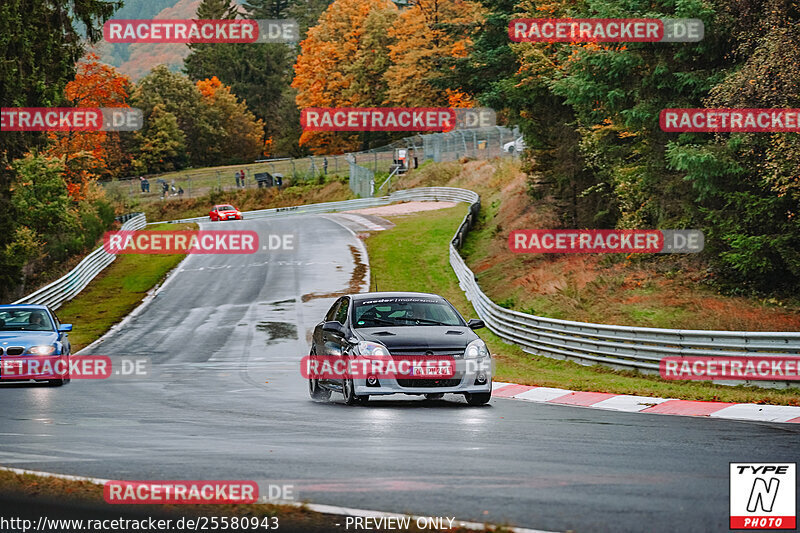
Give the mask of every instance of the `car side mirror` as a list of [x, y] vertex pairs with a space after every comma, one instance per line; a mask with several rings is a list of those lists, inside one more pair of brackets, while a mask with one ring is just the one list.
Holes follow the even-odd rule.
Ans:
[[335, 333], [341, 336], [344, 336], [344, 328], [342, 324], [337, 321], [328, 321], [323, 323], [322, 330], [328, 332]]
[[470, 319], [467, 324], [469, 328], [473, 330], [482, 328], [486, 327], [486, 326], [483, 320], [479, 319]]
[[70, 324], [61, 324], [58, 329], [59, 332], [68, 332], [72, 331], [74, 325]]

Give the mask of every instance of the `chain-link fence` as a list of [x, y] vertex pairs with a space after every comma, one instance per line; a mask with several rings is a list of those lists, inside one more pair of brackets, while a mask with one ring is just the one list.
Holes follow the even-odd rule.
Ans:
[[182, 171], [148, 176], [137, 176], [101, 183], [107, 192], [113, 195], [134, 196], [147, 200], [174, 199], [178, 198], [203, 196], [214, 190], [226, 191], [240, 189], [259, 188], [258, 175], [265, 173], [281, 177], [284, 185], [303, 183], [322, 179], [326, 176], [348, 176], [349, 166], [343, 154], [337, 156], [313, 156], [297, 159], [278, 159], [255, 162], [250, 164]]
[[[498, 126], [489, 128], [464, 130], [411, 136], [379, 148], [342, 155], [312, 156], [296, 159], [285, 158], [260, 161], [249, 164], [182, 171], [148, 176], [137, 176], [101, 183], [111, 196], [135, 196], [147, 201], [203, 196], [214, 190], [250, 189], [259, 187], [258, 175], [265, 173], [282, 178], [283, 186], [323, 179], [328, 176], [350, 176], [352, 191], [361, 197], [367, 197], [380, 193], [369, 185], [376, 180], [375, 175], [383, 173], [387, 176], [400, 165], [402, 170], [413, 169], [427, 159], [438, 162], [458, 160], [463, 157], [485, 159], [501, 156], [513, 156], [521, 150], [518, 130]], [[379, 187], [385, 179], [381, 179], [374, 187]]]
[[401, 173], [414, 168], [428, 160], [436, 162], [455, 161], [465, 157], [476, 159], [488, 159], [496, 157], [516, 157], [524, 147], [517, 127], [510, 129], [501, 125], [487, 128], [457, 130], [443, 133], [421, 134], [399, 140], [391, 144], [366, 151], [348, 154], [352, 159], [349, 177], [351, 190], [360, 197], [364, 197], [382, 193], [394, 173]]

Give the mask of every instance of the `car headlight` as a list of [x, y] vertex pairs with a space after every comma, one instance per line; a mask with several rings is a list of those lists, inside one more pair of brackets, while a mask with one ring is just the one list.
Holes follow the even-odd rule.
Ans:
[[358, 353], [363, 356], [374, 356], [378, 357], [383, 356], [390, 356], [388, 349], [382, 344], [368, 341], [360, 341], [358, 344]]
[[34, 346], [29, 349], [29, 353], [35, 355], [50, 355], [54, 353], [56, 349], [55, 346], [49, 345], [43, 345], [39, 346]]
[[489, 353], [485, 343], [480, 339], [476, 339], [469, 344], [466, 348], [465, 353], [465, 357], [470, 359], [488, 357]]

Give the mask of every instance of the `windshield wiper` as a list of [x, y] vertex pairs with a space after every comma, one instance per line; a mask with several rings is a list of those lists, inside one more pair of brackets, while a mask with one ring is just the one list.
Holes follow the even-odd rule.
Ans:
[[370, 322], [381, 323], [385, 325], [397, 325], [394, 321], [390, 321], [375, 317], [373, 318], [367, 318], [363, 320], [366, 322]]
[[413, 318], [403, 317], [398, 319], [403, 320], [419, 322], [420, 322], [433, 325], [450, 326], [450, 324], [448, 324], [434, 320], [419, 318]]

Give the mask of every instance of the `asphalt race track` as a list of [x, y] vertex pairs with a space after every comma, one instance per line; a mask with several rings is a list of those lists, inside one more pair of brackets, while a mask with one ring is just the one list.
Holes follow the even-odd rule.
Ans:
[[378, 400], [365, 407], [346, 407], [336, 393], [331, 404], [311, 403], [298, 363], [308, 352], [308, 334], [338, 293], [366, 288], [357, 237], [326, 216], [308, 216], [203, 225], [205, 229], [253, 229], [261, 235], [297, 232], [298, 242], [294, 252], [261, 252], [251, 255], [191, 255], [148, 306], [90, 352], [97, 355], [151, 357], [151, 375], [139, 379], [77, 380], [62, 388], [5, 386], [0, 389], [0, 465], [111, 479], [251, 479], [263, 484], [294, 484], [298, 499], [355, 508], [451, 517], [558, 531], [728, 531], [728, 462], [793, 461], [800, 459], [800, 426], [615, 412], [496, 399], [485, 407], [469, 407], [459, 395], [434, 403], [407, 396]]

